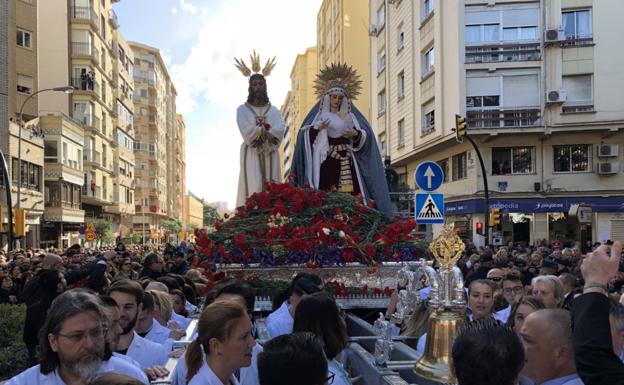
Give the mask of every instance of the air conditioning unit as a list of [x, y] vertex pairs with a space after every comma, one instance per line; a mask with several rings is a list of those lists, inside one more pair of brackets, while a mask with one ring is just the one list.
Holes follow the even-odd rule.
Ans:
[[608, 175], [617, 174], [619, 171], [619, 163], [615, 162], [606, 162], [602, 163], [599, 163], [599, 165], [598, 174], [603, 175]]
[[567, 94], [565, 90], [552, 90], [547, 92], [546, 97], [546, 103], [548, 104], [561, 103], [565, 102], [567, 98]]
[[562, 28], [558, 29], [549, 29], [545, 31], [544, 40], [545, 43], [554, 43], [559, 42], [565, 40], [565, 34], [564, 30]]
[[618, 156], [619, 145], [615, 144], [603, 144], [598, 146], [598, 157], [614, 157]]
[[376, 36], [378, 32], [378, 30], [377, 25], [373, 24], [372, 23], [369, 27], [369, 36]]

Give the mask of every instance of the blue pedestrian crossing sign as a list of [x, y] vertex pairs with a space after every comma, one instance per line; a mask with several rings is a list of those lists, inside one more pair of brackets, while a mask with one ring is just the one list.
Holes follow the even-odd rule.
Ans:
[[440, 187], [443, 182], [444, 178], [444, 174], [442, 168], [435, 162], [430, 161], [426, 161], [418, 165], [415, 171], [415, 180], [418, 187], [423, 190], [429, 192], [435, 191]]
[[415, 217], [417, 224], [440, 224], [444, 223], [444, 194], [432, 194], [426, 193], [424, 194], [416, 194]]

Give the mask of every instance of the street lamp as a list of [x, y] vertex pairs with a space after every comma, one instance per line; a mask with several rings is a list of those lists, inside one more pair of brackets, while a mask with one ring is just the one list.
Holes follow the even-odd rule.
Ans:
[[47, 92], [63, 92], [69, 94], [73, 92], [75, 88], [72, 86], [62, 86], [51, 88], [43, 89], [29, 95], [23, 102], [20, 108], [19, 117], [19, 122], [18, 145], [18, 164], [17, 191], [17, 199], [16, 204], [17, 208], [21, 208], [21, 182], [22, 178], [21, 171], [21, 152], [22, 130], [24, 128], [23, 115], [23, 110], [26, 104], [31, 98], [40, 93]]

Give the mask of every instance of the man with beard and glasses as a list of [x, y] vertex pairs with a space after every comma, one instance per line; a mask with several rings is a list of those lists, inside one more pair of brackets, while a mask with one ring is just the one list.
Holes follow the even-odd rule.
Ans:
[[[268, 62], [260, 74], [260, 58], [254, 53], [252, 60], [252, 67], [255, 73], [249, 78], [249, 93], [247, 101], [237, 108], [237, 123], [244, 141], [241, 146], [240, 155], [240, 170], [238, 186], [237, 206], [243, 205], [247, 197], [254, 193], [263, 191], [264, 181], [280, 182], [282, 178], [278, 150], [285, 131], [285, 124], [278, 109], [271, 105], [268, 96], [265, 76], [270, 74], [273, 64]], [[246, 77], [252, 73], [241, 60], [237, 66]]]
[[120, 314], [120, 325], [123, 330], [123, 332], [119, 339], [116, 352], [127, 355], [137, 361], [143, 369], [156, 365], [164, 365], [168, 358], [168, 354], [167, 350], [164, 346], [148, 340], [138, 335], [134, 330], [137, 320], [142, 308], [143, 289], [139, 283], [135, 281], [125, 280], [119, 280], [111, 285], [108, 291], [108, 295], [115, 300], [119, 308]]
[[114, 372], [129, 375], [145, 384], [149, 384], [148, 379], [142, 371], [129, 363], [116, 357], [112, 357], [112, 352], [105, 338], [107, 331], [106, 318], [102, 311], [98, 298], [92, 294], [80, 289], [73, 289], [62, 294], [54, 300], [49, 310], [40, 334], [40, 364], [30, 368], [9, 380], [6, 385], [59, 384], [85, 384], [91, 379], [103, 373]]

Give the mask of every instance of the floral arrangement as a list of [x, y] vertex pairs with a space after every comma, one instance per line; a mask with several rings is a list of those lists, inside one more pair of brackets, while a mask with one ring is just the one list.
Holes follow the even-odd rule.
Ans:
[[216, 223], [214, 232], [195, 230], [197, 256], [193, 262], [193, 266], [237, 263], [246, 266], [254, 264], [264, 267], [299, 265], [312, 269], [330, 266], [342, 266], [353, 263], [367, 264], [374, 271], [380, 262], [413, 260], [424, 255], [426, 249], [413, 234], [416, 225], [414, 220], [398, 217], [392, 218], [374, 209], [375, 202], [369, 201], [365, 205], [361, 197], [335, 191], [326, 192], [285, 183], [267, 183], [263, 192], [255, 193], [248, 197], [244, 205], [237, 208], [235, 216]]

